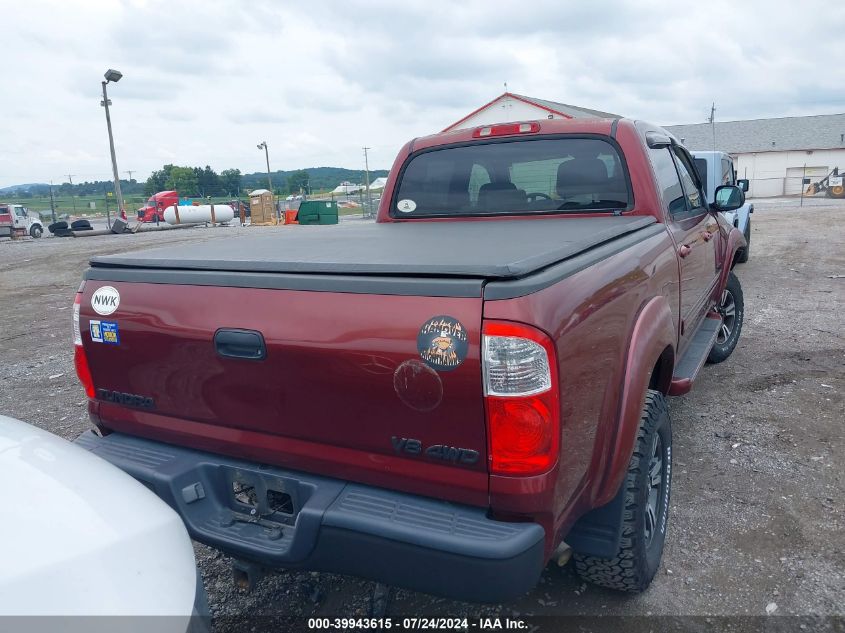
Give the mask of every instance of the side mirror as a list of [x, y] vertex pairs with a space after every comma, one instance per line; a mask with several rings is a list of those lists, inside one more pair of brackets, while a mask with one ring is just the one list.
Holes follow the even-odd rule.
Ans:
[[748, 192], [749, 188], [749, 180], [747, 179], [740, 179], [736, 181], [737, 186], [744, 192]]
[[743, 206], [745, 202], [745, 192], [738, 186], [728, 185], [724, 185], [719, 187], [715, 190], [714, 197], [715, 202], [711, 206], [712, 210], [724, 212], [734, 210]]

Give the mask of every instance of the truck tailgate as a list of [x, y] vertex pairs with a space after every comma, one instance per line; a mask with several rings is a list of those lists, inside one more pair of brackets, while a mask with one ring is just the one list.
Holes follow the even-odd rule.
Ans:
[[[487, 505], [487, 448], [479, 347], [482, 310], [481, 296], [416, 296], [116, 281], [88, 280], [81, 301], [81, 331], [97, 395], [92, 412], [106, 428], [290, 468], [479, 505]], [[120, 295], [117, 309], [107, 317], [98, 315], [91, 304], [94, 292], [109, 285]], [[91, 320], [118, 332], [109, 345], [92, 338]], [[431, 356], [440, 335], [447, 354]], [[263, 352], [253, 346], [263, 337]]]

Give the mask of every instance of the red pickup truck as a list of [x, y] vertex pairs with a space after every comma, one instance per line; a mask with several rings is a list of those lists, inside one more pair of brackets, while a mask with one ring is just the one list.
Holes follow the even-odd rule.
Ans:
[[731, 270], [745, 238], [716, 212], [741, 206], [745, 194], [735, 186], [720, 187], [709, 207], [690, 154], [668, 132], [640, 121], [618, 120], [528, 122], [481, 127], [414, 139], [400, 151], [387, 183], [376, 223], [267, 233], [92, 259], [75, 303], [76, 364], [95, 428], [77, 441], [145, 483], [181, 514], [192, 537], [258, 567], [325, 570], [368, 577], [388, 584], [475, 601], [499, 601], [529, 590], [563, 541], [573, 548], [576, 569], [586, 580], [628, 592], [645, 589], [659, 566], [667, 525], [671, 477], [672, 436], [665, 396], [687, 393], [705, 361], [724, 361], [736, 346], [743, 320], [742, 288]]

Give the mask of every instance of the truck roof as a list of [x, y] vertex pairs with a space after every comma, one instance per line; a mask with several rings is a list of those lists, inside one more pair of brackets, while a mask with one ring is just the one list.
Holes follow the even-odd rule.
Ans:
[[[534, 121], [539, 124], [539, 131], [525, 136], [526, 138], [540, 134], [578, 134], [576, 133], [610, 135], [615, 121], [629, 121], [625, 119], [549, 119]], [[499, 124], [493, 124], [438, 133], [418, 138], [412, 141], [414, 151], [430, 147], [447, 144], [476, 141], [482, 140], [473, 135], [479, 128], [490, 127]], [[515, 123], [506, 123], [501, 125], [518, 125], [519, 121]]]

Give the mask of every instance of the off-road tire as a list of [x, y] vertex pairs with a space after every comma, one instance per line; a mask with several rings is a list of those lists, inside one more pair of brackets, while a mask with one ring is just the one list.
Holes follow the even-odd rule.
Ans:
[[723, 323], [722, 328], [728, 328], [730, 334], [723, 339], [724, 329], [721, 329], [713, 346], [710, 351], [707, 359], [707, 363], [719, 363], [727, 359], [733, 352], [738, 342], [741, 332], [744, 314], [744, 303], [741, 285], [735, 274], [730, 272], [725, 290], [722, 295], [721, 302], [717, 309], [721, 313], [727, 308], [726, 299], [732, 303], [732, 312], [733, 320], [729, 322], [730, 314], [723, 313]]
[[737, 258], [737, 263], [747, 263], [750, 256], [751, 240], [751, 222], [750, 217], [744, 232], [744, 236], [747, 243], [746, 247], [740, 252]]
[[[609, 588], [632, 593], [641, 592], [649, 586], [659, 567], [665, 542], [671, 487], [671, 422], [664, 395], [657, 391], [649, 390], [645, 399], [635, 446], [624, 481], [624, 508], [622, 519], [620, 546], [615, 557], [606, 559], [574, 552], [575, 569], [581, 578], [594, 584]], [[648, 537], [646, 515], [652, 483], [650, 468], [653, 464], [652, 457], [655, 447], [662, 458], [658, 470], [663, 480], [657, 494], [655, 520], [650, 538]]]
[[29, 233], [32, 238], [37, 239], [41, 237], [43, 233], [43, 228], [39, 225], [34, 225], [30, 227]]

